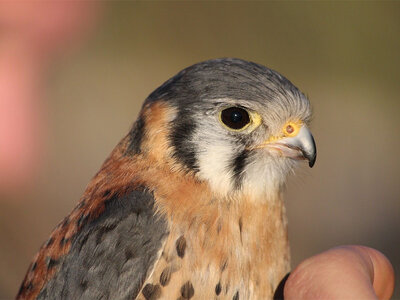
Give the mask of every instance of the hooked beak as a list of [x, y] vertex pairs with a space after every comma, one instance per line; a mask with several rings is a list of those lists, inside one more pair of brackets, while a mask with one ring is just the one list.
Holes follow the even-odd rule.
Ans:
[[315, 142], [313, 137], [309, 129], [304, 125], [302, 125], [297, 135], [292, 137], [287, 137], [269, 142], [268, 142], [263, 146], [277, 151], [283, 156], [297, 160], [308, 160], [310, 169], [314, 166], [316, 159], [316, 154], [317, 154]]

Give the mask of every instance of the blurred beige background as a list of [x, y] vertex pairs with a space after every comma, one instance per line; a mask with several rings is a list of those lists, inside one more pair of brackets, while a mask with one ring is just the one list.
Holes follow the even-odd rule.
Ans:
[[[49, 125], [45, 157], [40, 170], [31, 188], [12, 195], [2, 196], [0, 203], [0, 299], [9, 299], [15, 296], [32, 257], [57, 223], [72, 210], [89, 181], [118, 141], [126, 134], [137, 115], [142, 102], [149, 93], [184, 67], [203, 60], [219, 57], [238, 57], [266, 65], [282, 73], [309, 96], [314, 108], [314, 119], [312, 129], [318, 146], [318, 158], [314, 169], [303, 168], [289, 182], [286, 194], [294, 266], [302, 259], [333, 246], [345, 244], [361, 244], [377, 248], [389, 257], [400, 279], [400, 63], [400, 2], [307, 2], [303, 3], [293, 2], [195, 2], [149, 3], [113, 2], [105, 5], [102, 19], [95, 32], [82, 48], [58, 62], [47, 83], [47, 115]], [[394, 299], [400, 299], [399, 279]]]

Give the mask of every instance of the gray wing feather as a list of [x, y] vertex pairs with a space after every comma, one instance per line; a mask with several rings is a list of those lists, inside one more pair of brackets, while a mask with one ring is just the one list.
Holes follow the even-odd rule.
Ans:
[[139, 292], [145, 280], [153, 268], [159, 252], [168, 233], [168, 226], [165, 217], [155, 214], [154, 207], [154, 198], [151, 193], [144, 191], [134, 191], [125, 196], [111, 199], [105, 202], [105, 210], [98, 218], [84, 225], [74, 239], [69, 253], [60, 262], [60, 268], [56, 275], [48, 282], [39, 295], [38, 299], [134, 299]]

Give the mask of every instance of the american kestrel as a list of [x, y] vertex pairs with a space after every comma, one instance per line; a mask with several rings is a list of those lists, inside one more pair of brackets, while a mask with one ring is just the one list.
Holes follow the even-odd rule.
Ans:
[[277, 72], [258, 64], [238, 59], [227, 58], [205, 61], [184, 69], [151, 93], [145, 101], [139, 116], [128, 135], [119, 143], [90, 183], [76, 207], [55, 229], [32, 262], [18, 294], [19, 299], [271, 299], [278, 284], [289, 271], [289, 250], [285, 209], [281, 194], [286, 178], [299, 160], [307, 160], [311, 168], [316, 160], [316, 149], [313, 137], [308, 129], [311, 113], [310, 102], [291, 82]]

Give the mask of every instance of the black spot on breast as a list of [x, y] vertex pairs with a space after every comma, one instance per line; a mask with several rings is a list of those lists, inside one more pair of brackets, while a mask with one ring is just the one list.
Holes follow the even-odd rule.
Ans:
[[178, 256], [182, 258], [184, 257], [186, 246], [186, 241], [184, 237], [185, 236], [180, 236], [176, 242], [176, 248]]
[[48, 269], [50, 269], [57, 265], [59, 261], [50, 257], [47, 257], [46, 260], [46, 265]]
[[194, 294], [194, 289], [192, 283], [189, 281], [187, 281], [181, 288], [181, 296], [185, 299], [190, 299]]
[[215, 288], [215, 292], [217, 296], [221, 293], [221, 284], [219, 281]]
[[171, 267], [166, 267], [162, 272], [159, 279], [160, 283], [162, 286], [166, 286], [169, 282], [171, 277], [171, 273], [172, 273]]
[[161, 288], [157, 283], [156, 285], [148, 283], [144, 288], [143, 287], [142, 293], [146, 300], [152, 300], [157, 299], [160, 297], [161, 293]]
[[29, 282], [27, 286], [26, 287], [27, 292], [28, 291], [32, 290], [34, 286], [32, 282]]
[[232, 300], [239, 300], [239, 291], [237, 291], [233, 297]]

